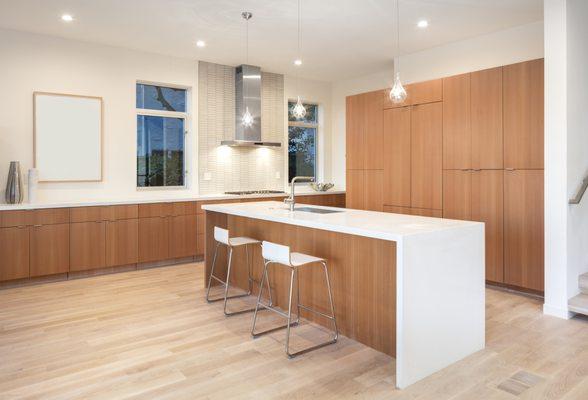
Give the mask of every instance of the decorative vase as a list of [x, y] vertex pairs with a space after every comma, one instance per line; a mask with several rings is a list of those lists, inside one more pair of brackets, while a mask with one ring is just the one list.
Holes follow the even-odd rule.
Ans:
[[38, 170], [35, 168], [31, 168], [28, 172], [28, 202], [30, 203], [34, 203], [36, 202], [36, 198], [38, 179]]
[[8, 204], [18, 204], [22, 202], [23, 198], [23, 190], [22, 175], [20, 169], [20, 163], [17, 161], [11, 161], [10, 164], [6, 189], [5, 195], [5, 199]]

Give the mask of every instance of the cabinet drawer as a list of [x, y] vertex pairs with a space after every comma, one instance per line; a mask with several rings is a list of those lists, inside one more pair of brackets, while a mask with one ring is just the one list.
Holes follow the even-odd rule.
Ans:
[[56, 208], [54, 209], [39, 209], [33, 211], [32, 220], [32, 225], [41, 225], [62, 224], [66, 224], [70, 222], [70, 208]]
[[149, 204], [140, 204], [138, 207], [138, 214], [139, 218], [164, 217], [168, 216], [172, 214], [172, 203], [151, 203]]
[[196, 202], [173, 202], [175, 203], [171, 203], [171, 215], [175, 216], [186, 215], [193, 215], [197, 213], [197, 209]]
[[107, 207], [99, 206], [95, 206], [91, 207], [81, 207], [71, 208], [70, 213], [70, 220], [72, 223], [101, 221], [105, 218]]
[[0, 227], [13, 227], [30, 225], [32, 220], [32, 211], [24, 210], [16, 210], [14, 211], [4, 211], [0, 212]]
[[139, 212], [138, 205], [135, 204], [131, 205], [118, 205], [106, 207], [104, 215], [103, 215], [105, 220], [113, 221], [120, 220], [134, 219], [138, 218]]

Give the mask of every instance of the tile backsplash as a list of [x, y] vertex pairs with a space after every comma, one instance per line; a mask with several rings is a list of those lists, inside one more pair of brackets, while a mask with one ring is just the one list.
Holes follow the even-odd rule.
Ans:
[[[200, 194], [213, 194], [227, 191], [268, 189], [273, 190], [284, 190], [284, 165], [285, 159], [284, 148], [234, 148], [220, 145], [221, 140], [230, 140], [234, 138], [235, 122], [235, 67], [203, 62], [199, 62], [198, 95], [198, 137], [199, 190]], [[261, 92], [262, 98], [261, 110], [262, 140], [281, 142], [285, 146], [285, 117], [284, 76], [279, 74], [262, 72]]]

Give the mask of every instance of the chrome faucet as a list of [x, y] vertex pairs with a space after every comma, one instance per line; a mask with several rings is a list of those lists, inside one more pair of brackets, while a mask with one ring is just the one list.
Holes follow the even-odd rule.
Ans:
[[315, 178], [314, 177], [304, 176], [295, 176], [291, 181], [291, 192], [289, 196], [283, 200], [285, 204], [289, 205], [289, 207], [290, 211], [294, 211], [295, 203], [295, 182], [298, 181], [302, 181], [302, 180], [310, 182], [314, 182]]

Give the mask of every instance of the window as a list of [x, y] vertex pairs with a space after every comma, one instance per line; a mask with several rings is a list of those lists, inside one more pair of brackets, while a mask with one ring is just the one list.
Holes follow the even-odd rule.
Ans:
[[311, 176], [316, 177], [316, 153], [318, 125], [318, 117], [319, 105], [306, 103], [305, 102], [306, 114], [303, 119], [297, 119], [293, 116], [292, 111], [296, 103], [295, 101], [288, 101], [288, 183], [296, 176]]
[[137, 130], [137, 187], [179, 187], [185, 185], [185, 141], [187, 110], [187, 89], [181, 89], [137, 83], [136, 88]]

